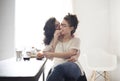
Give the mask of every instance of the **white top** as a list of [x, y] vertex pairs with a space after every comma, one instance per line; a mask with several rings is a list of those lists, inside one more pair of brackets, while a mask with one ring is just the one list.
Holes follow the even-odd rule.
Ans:
[[[66, 52], [72, 49], [76, 49], [79, 50], [80, 46], [80, 42], [79, 38], [74, 38], [76, 37], [73, 38], [67, 42], [63, 42], [59, 41], [56, 46], [55, 51], [55, 52], [60, 53], [58, 52], [62, 53], [60, 52]], [[63, 63], [67, 61], [67, 59], [61, 58], [55, 58], [53, 59], [54, 63], [54, 67], [55, 66], [59, 64]]]
[[[75, 37], [72, 38], [72, 39], [66, 42], [64, 42], [58, 41], [57, 46], [56, 44], [55, 52], [60, 53], [58, 52], [62, 53], [60, 52], [66, 52], [72, 49], [76, 49], [79, 50], [80, 48], [80, 39]], [[66, 59], [62, 58], [58, 58], [54, 57], [53, 59], [54, 63], [53, 68], [58, 65], [63, 63], [67, 62], [67, 57]], [[83, 75], [83, 70], [79, 62], [79, 61], [74, 62], [80, 67], [82, 73]], [[52, 47], [49, 46], [47, 46], [45, 50], [48, 50]]]

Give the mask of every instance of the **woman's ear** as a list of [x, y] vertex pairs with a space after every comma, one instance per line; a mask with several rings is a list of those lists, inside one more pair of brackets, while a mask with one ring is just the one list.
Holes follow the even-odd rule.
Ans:
[[75, 31], [75, 28], [73, 27], [71, 27], [71, 34], [72, 36]]

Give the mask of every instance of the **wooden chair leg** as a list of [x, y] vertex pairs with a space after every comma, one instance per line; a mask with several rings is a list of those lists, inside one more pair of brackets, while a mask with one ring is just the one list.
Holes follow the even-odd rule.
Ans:
[[95, 81], [96, 75], [96, 71], [93, 71], [91, 76], [90, 81]]
[[104, 71], [104, 77], [105, 81], [110, 81], [108, 72], [106, 71]]

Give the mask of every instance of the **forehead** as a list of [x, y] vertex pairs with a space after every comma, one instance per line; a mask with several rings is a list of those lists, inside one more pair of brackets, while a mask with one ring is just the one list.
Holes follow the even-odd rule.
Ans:
[[55, 23], [56, 24], [60, 24], [60, 22], [56, 20]]
[[67, 21], [63, 19], [64, 20], [60, 23], [63, 24], [68, 25], [68, 22]]

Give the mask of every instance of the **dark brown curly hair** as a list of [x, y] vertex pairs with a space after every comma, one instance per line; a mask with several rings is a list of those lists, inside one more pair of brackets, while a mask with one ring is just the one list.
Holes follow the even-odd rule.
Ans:
[[51, 41], [53, 38], [55, 30], [56, 30], [55, 27], [56, 18], [54, 17], [52, 17], [48, 19], [45, 24], [44, 29], [44, 34], [45, 38], [44, 39], [44, 43], [45, 45], [49, 45]]

